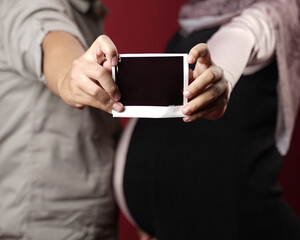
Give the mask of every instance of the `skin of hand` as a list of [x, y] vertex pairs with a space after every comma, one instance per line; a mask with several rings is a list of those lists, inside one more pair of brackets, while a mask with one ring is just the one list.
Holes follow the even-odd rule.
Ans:
[[200, 118], [205, 118], [211, 120], [215, 120], [222, 117], [226, 109], [229, 98], [229, 89], [228, 82], [225, 78], [222, 69], [213, 63], [210, 54], [210, 52], [206, 44], [200, 43], [192, 48], [189, 53], [187, 60], [190, 65], [196, 63], [194, 71], [190, 69], [189, 78], [189, 85], [183, 92], [184, 96], [188, 99], [188, 103], [183, 106], [182, 113], [186, 115], [182, 120], [186, 122], [190, 122]]
[[61, 31], [55, 31], [47, 34], [42, 43], [43, 55], [43, 68], [47, 84], [51, 91], [71, 106], [82, 110], [86, 106], [91, 106], [110, 113], [114, 110], [119, 112], [123, 111], [124, 107], [119, 101], [121, 96], [118, 88], [112, 78], [111, 73], [112, 66], [118, 65], [118, 53], [114, 44], [109, 37], [102, 35], [98, 37], [86, 52], [77, 39], [69, 33]]

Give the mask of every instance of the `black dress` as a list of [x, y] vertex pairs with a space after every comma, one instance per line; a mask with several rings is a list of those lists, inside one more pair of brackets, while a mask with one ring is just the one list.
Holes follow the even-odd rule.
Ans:
[[[277, 184], [277, 177], [280, 171], [283, 159], [276, 148], [274, 135], [276, 126], [277, 108], [277, 67], [275, 61], [252, 76], [242, 76], [232, 92], [226, 113], [221, 119], [214, 121], [201, 119], [191, 123], [185, 123], [180, 119], [140, 119], [134, 130], [128, 151], [124, 174], [123, 183], [125, 199], [131, 214], [139, 226], [147, 232], [161, 240], [192, 240], [196, 239], [213, 240], [252, 240], [256, 239], [273, 240], [300, 240], [300, 225], [297, 217], [285, 202], [281, 198], [281, 189]], [[167, 48], [168, 52], [187, 52], [195, 45], [200, 42], [205, 42], [217, 29], [194, 32], [187, 38], [183, 38], [177, 33], [170, 42]]]

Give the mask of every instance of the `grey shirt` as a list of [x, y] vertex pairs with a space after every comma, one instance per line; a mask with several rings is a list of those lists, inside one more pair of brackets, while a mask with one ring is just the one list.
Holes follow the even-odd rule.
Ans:
[[45, 83], [42, 68], [42, 55], [41, 44], [45, 36], [49, 31], [60, 30], [72, 33], [86, 48], [100, 33], [98, 23], [92, 20], [87, 13], [91, 5], [90, 1], [75, 0], [0, 0], [0, 197], [0, 239], [66, 240], [71, 239], [115, 239], [116, 211], [111, 188], [111, 175], [115, 141], [120, 129], [119, 123], [106, 113], [93, 108], [86, 108], [80, 111], [69, 106], [50, 92]]

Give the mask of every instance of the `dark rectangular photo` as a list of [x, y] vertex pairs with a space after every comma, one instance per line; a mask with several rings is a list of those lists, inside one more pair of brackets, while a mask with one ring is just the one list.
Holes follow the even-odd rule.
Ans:
[[120, 54], [118, 66], [113, 68], [113, 77], [121, 92], [121, 98], [120, 102], [122, 102], [126, 110], [126, 106], [153, 106], [158, 107], [181, 106], [184, 104], [185, 99], [183, 95], [183, 90], [187, 82], [187, 71], [186, 54]]

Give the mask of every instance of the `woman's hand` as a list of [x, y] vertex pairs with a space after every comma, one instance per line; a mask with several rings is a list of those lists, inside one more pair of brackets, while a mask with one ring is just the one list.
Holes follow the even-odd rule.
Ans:
[[145, 232], [138, 228], [137, 231], [137, 235], [138, 233], [139, 240], [157, 240], [157, 238], [153, 238]]
[[64, 32], [54, 32], [48, 34], [43, 42], [44, 58], [44, 71], [49, 88], [69, 105], [76, 108], [81, 109], [87, 106], [98, 108], [109, 113], [113, 110], [117, 111], [121, 111], [125, 108], [119, 101], [121, 96], [118, 88], [111, 76], [111, 67], [118, 65], [118, 55], [116, 47], [110, 39], [104, 35], [99, 36], [88, 50], [84, 51], [78, 40], [69, 34]]
[[212, 120], [216, 120], [223, 116], [229, 99], [229, 89], [228, 82], [225, 78], [222, 69], [214, 64], [211, 58], [209, 50], [206, 44], [201, 43], [192, 48], [189, 53], [188, 59], [188, 63], [192, 64], [196, 63], [194, 71], [190, 70], [189, 77], [189, 86], [185, 89], [183, 94], [188, 99], [188, 103], [183, 106], [182, 111], [187, 116], [182, 119], [186, 122], [190, 122], [200, 118], [204, 118]]

